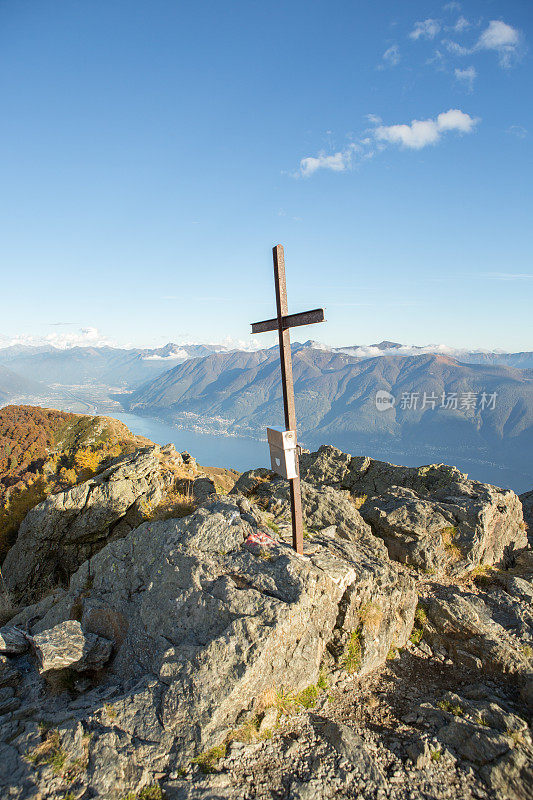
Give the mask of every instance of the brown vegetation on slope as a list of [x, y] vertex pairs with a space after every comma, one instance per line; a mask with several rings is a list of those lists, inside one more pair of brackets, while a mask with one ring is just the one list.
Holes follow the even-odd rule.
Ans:
[[110, 418], [86, 416], [30, 406], [6, 406], [0, 410], [0, 564], [14, 539], [20, 523], [30, 508], [43, 500], [48, 494], [60, 491], [92, 476], [113, 458], [150, 443], [146, 439], [133, 435], [124, 424]]

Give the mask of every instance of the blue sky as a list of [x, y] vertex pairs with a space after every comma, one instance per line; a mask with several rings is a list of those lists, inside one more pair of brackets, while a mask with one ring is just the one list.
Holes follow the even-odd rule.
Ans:
[[[271, 245], [285, 244], [290, 311], [325, 306], [328, 323], [299, 333], [298, 339], [315, 338], [335, 345], [373, 342], [386, 338], [408, 343], [533, 350], [532, 177], [533, 108], [531, 63], [533, 4], [527, 0], [468, 2], [312, 2], [219, 2], [181, 2], [166, 0], [1, 0], [0, 5], [0, 251], [2, 308], [0, 342], [14, 338], [160, 345], [167, 341], [249, 340], [249, 322], [274, 315]], [[257, 338], [266, 346], [274, 341], [268, 335]]]

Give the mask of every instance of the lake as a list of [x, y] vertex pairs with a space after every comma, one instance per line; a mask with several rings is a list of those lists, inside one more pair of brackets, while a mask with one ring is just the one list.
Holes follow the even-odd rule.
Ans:
[[[240, 472], [255, 468], [270, 466], [268, 442], [249, 438], [231, 437], [200, 433], [175, 427], [164, 421], [123, 412], [117, 413], [106, 412], [106, 416], [111, 416], [125, 423], [133, 433], [144, 436], [160, 445], [173, 443], [178, 451], [188, 450], [200, 465], [234, 468]], [[498, 460], [492, 462], [473, 457], [470, 453], [431, 447], [413, 447], [401, 442], [380, 443], [363, 439], [354, 441], [342, 436], [330, 436], [328, 442], [347, 452], [357, 455], [368, 455], [373, 458], [407, 466], [416, 466], [433, 463], [446, 463], [455, 465], [473, 479], [512, 489], [519, 493], [530, 489], [533, 485], [533, 473], [529, 470], [516, 469]], [[301, 443], [313, 450], [318, 449], [323, 440], [307, 435]]]
[[107, 413], [107, 415], [122, 421], [135, 434], [144, 436], [156, 443], [162, 445], [169, 443], [174, 444], [179, 452], [188, 451], [200, 465], [232, 468], [242, 472], [253, 468], [270, 466], [269, 451], [267, 442], [252, 439], [204, 434], [178, 428], [159, 420], [127, 413]]

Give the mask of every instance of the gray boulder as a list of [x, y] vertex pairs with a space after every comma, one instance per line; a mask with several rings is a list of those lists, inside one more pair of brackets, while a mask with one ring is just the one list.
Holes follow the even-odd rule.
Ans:
[[492, 796], [507, 800], [533, 800], [533, 749], [530, 744], [526, 749], [516, 747], [510, 750], [497, 761], [486, 765], [482, 768], [481, 773], [494, 794]]
[[[464, 688], [461, 695], [447, 691], [438, 702], [431, 700], [420, 705], [420, 712], [435, 730], [437, 740], [453, 751], [460, 759], [471, 763], [478, 769], [493, 796], [507, 800], [531, 800], [533, 796], [533, 750], [531, 734], [527, 721], [490, 696], [485, 685], [477, 684]], [[471, 699], [480, 696], [484, 699]]]
[[198, 503], [204, 502], [209, 497], [217, 494], [215, 485], [212, 479], [204, 476], [201, 476], [196, 478], [184, 480], [179, 483], [179, 488], [183, 493], [188, 495]]
[[365, 780], [374, 788], [386, 789], [386, 781], [384, 772], [380, 765], [368, 750], [362, 738], [350, 727], [343, 723], [323, 718], [313, 713], [311, 719], [315, 731], [336, 750], [340, 756], [348, 761], [361, 774], [365, 776]]
[[[404, 645], [411, 630], [416, 602], [415, 585], [390, 562], [381, 541], [373, 549], [371, 542], [316, 535], [306, 541], [304, 557], [298, 555], [282, 540], [257, 536], [262, 530], [244, 497], [210, 499], [188, 518], [145, 523], [122, 539], [110, 542], [75, 573], [67, 591], [32, 607], [32, 619], [25, 618], [35, 642], [49, 641], [57, 625], [65, 626], [74, 607], [84, 633], [95, 633], [114, 642], [114, 652], [97, 691], [87, 693], [81, 706], [65, 697], [63, 712], [54, 711], [59, 737], [63, 740], [67, 720], [70, 727], [75, 719], [98, 734], [87, 740], [87, 771], [78, 779], [89, 793], [116, 799], [186, 765], [192, 756], [223, 742], [231, 728], [246, 721], [286, 692], [298, 692], [316, 683], [323, 665], [365, 674], [383, 664], [391, 647]], [[34, 776], [36, 786], [44, 786], [45, 772]], [[107, 691], [114, 693], [112, 701], [101, 701]], [[38, 719], [47, 719], [45, 709], [38, 710]]]
[[423, 636], [433, 647], [444, 651], [457, 664], [470, 669], [478, 669], [486, 673], [501, 676], [505, 675], [514, 680], [521, 686], [526, 686], [531, 674], [531, 661], [525, 644], [533, 632], [531, 614], [522, 616], [521, 631], [516, 614], [520, 609], [510, 610], [516, 601], [505, 592], [482, 596], [476, 593], [454, 586], [443, 586], [433, 585], [431, 594], [422, 599], [427, 618]]
[[44, 673], [49, 671], [69, 668], [80, 672], [91, 669], [101, 669], [109, 659], [113, 644], [110, 640], [101, 637], [93, 633], [84, 632], [79, 622], [74, 620], [67, 620], [50, 629], [37, 634], [33, 638], [33, 646], [38, 662], [40, 672]]
[[369, 523], [374, 534], [383, 539], [392, 558], [428, 570], [446, 571], [458, 575], [478, 565], [509, 565], [515, 551], [528, 545], [520, 500], [514, 492], [471, 480], [456, 468], [440, 464], [414, 468], [397, 466], [365, 457], [352, 457], [331, 446], [322, 446], [317, 452], [301, 455], [301, 478], [315, 485], [348, 490], [358, 505], [362, 518]]
[[[386, 548], [373, 534], [369, 525], [364, 521], [348, 491], [335, 489], [328, 486], [317, 487], [305, 481], [301, 481], [302, 508], [305, 525], [309, 533], [334, 526], [337, 535], [344, 539], [354, 541], [361, 540], [382, 556], [386, 556]], [[262, 509], [272, 514], [276, 521], [290, 522], [289, 486], [288, 481], [280, 478], [267, 470], [252, 470], [241, 475], [232, 490], [232, 494], [243, 494]]]
[[93, 478], [60, 493], [50, 496], [29, 511], [21, 525], [16, 541], [9, 551], [3, 565], [3, 574], [8, 590], [25, 603], [33, 602], [59, 584], [65, 584], [73, 572], [111, 539], [124, 536], [142, 521], [142, 514], [160, 502], [166, 489], [172, 484], [174, 477], [172, 470], [165, 467], [160, 447], [154, 446], [141, 449], [120, 459], [115, 464]]

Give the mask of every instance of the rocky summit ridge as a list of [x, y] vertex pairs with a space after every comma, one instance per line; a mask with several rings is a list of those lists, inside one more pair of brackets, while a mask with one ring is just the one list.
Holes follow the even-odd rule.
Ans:
[[20, 609], [0, 630], [0, 785], [6, 798], [59, 800], [101, 797], [113, 800], [264, 798], [480, 798], [495, 796], [517, 800], [533, 796], [531, 720], [533, 661], [533, 559], [520, 500], [513, 492], [472, 481], [452, 466], [438, 465], [414, 469], [351, 456], [327, 445], [300, 457], [305, 531], [303, 557], [291, 550], [288, 483], [264, 468], [243, 473], [230, 491], [172, 446], [147, 445], [120, 456], [90, 478], [47, 497], [27, 513], [2, 567], [5, 586]]

